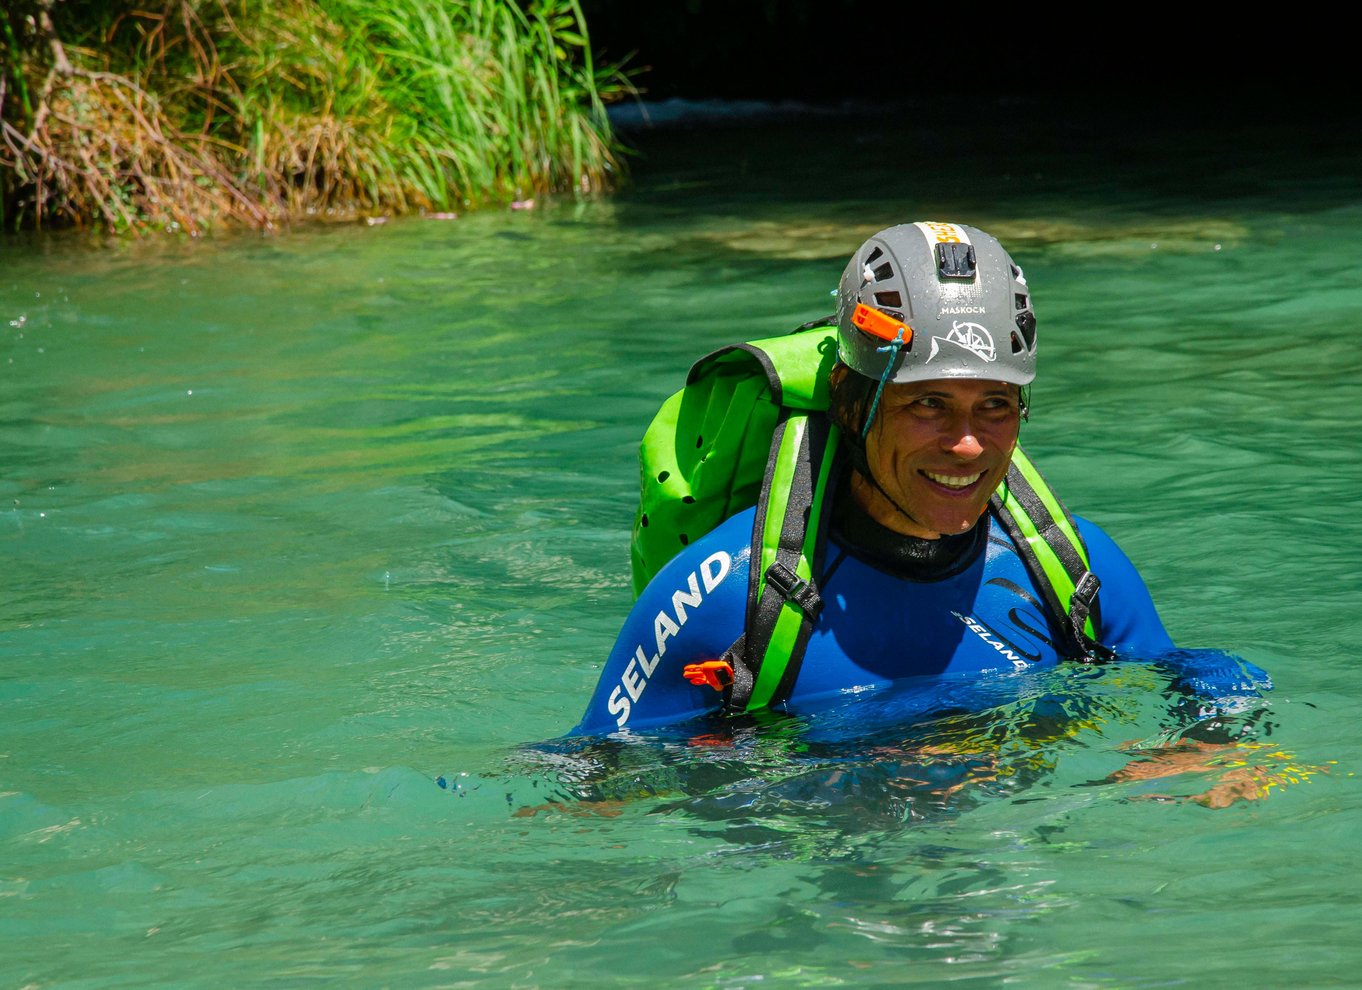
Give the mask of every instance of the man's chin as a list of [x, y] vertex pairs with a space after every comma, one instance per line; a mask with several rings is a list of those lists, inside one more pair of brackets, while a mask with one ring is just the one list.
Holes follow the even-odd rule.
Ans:
[[935, 516], [928, 521], [927, 525], [944, 536], [957, 535], [967, 532], [975, 526], [984, 513], [986, 505], [973, 514], [956, 512], [948, 514], [943, 513]]

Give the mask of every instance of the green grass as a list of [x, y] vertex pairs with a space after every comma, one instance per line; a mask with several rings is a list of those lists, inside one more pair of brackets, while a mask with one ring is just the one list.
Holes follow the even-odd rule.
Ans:
[[524, 10], [509, 0], [282, 0], [165, 0], [160, 7], [67, 0], [20, 0], [0, 18], [5, 59], [0, 71], [0, 176], [5, 225], [93, 224], [128, 230], [168, 227], [194, 231], [223, 220], [265, 227], [301, 218], [450, 210], [555, 192], [592, 193], [609, 187], [618, 176], [619, 154], [603, 105], [631, 90], [618, 66], [595, 66], [578, 0], [535, 0]]

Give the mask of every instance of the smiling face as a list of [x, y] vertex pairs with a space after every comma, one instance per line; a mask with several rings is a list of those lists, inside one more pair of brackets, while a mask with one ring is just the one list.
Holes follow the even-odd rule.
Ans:
[[865, 443], [867, 463], [876, 484], [854, 472], [852, 479], [852, 495], [873, 519], [895, 532], [930, 539], [969, 530], [985, 511], [989, 498], [1005, 477], [1018, 436], [1021, 416], [1019, 389], [1016, 385], [972, 379], [941, 379], [928, 381], [886, 385]]

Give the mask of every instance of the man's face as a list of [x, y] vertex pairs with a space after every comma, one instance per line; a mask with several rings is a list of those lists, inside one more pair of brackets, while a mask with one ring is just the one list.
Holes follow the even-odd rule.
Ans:
[[858, 478], [852, 489], [871, 517], [893, 531], [930, 539], [966, 531], [981, 517], [991, 496], [1006, 475], [1020, 426], [1020, 394], [1016, 385], [972, 379], [941, 379], [932, 381], [886, 385], [866, 441], [867, 461], [883, 494]]

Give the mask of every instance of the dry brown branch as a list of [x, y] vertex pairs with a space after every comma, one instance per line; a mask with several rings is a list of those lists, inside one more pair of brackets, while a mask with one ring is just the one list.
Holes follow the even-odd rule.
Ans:
[[41, 225], [44, 213], [53, 213], [78, 224], [85, 216], [96, 216], [115, 229], [145, 226], [174, 226], [194, 234], [215, 217], [227, 217], [262, 228], [273, 225], [269, 212], [244, 193], [212, 153], [196, 146], [204, 143], [178, 132], [161, 111], [158, 101], [134, 81], [114, 73], [70, 67], [68, 73], [45, 94], [43, 119], [30, 135], [23, 135], [6, 122], [3, 134], [18, 173], [31, 179], [36, 186], [35, 221]]

